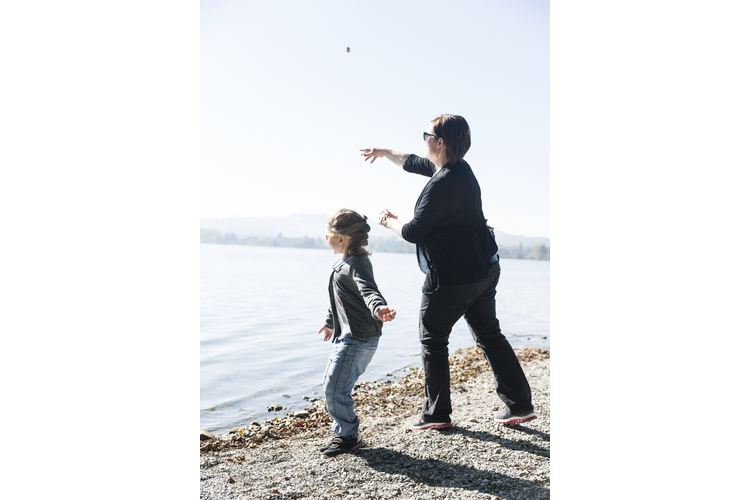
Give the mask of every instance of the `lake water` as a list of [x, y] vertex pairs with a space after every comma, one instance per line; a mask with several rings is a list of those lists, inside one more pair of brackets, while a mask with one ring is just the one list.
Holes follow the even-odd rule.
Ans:
[[[221, 433], [257, 420], [264, 420], [280, 415], [266, 411], [266, 406], [277, 403], [294, 410], [310, 405], [301, 398], [315, 394], [321, 398], [323, 373], [332, 344], [316, 334], [325, 321], [328, 305], [328, 279], [337, 257], [330, 250], [207, 244], [201, 244], [200, 423], [201, 429]], [[396, 320], [385, 324], [377, 352], [361, 380], [383, 380], [411, 366], [421, 366], [418, 332], [418, 313], [424, 277], [413, 254], [379, 252], [371, 256], [376, 283], [389, 305], [397, 311]], [[502, 331], [513, 347], [535, 347], [549, 349], [549, 261], [500, 259], [501, 275], [497, 291], [497, 311]], [[475, 345], [464, 320], [459, 320], [450, 335], [450, 351]]]

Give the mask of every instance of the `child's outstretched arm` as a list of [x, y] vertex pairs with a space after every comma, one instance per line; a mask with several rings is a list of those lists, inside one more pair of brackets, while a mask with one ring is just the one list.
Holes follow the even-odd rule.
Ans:
[[323, 339], [324, 341], [328, 341], [332, 336], [334, 332], [333, 329], [329, 328], [329, 327], [324, 325], [319, 331], [318, 334], [324, 332], [324, 336]]
[[379, 291], [372, 275], [371, 269], [364, 268], [356, 268], [352, 267], [351, 275], [366, 305], [371, 312], [372, 316], [384, 321], [378, 313], [379, 309], [387, 307], [387, 303], [382, 295]]
[[324, 326], [319, 330], [318, 334], [325, 332], [323, 340], [328, 341], [332, 336], [334, 332], [333, 327], [334, 324], [333, 319], [333, 313], [330, 305], [327, 312], [327, 317]]

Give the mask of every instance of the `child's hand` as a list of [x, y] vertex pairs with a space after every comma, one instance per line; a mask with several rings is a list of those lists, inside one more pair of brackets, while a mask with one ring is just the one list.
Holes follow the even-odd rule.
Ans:
[[383, 322], [388, 322], [394, 319], [396, 315], [396, 311], [389, 307], [385, 306], [377, 310], [376, 313], [379, 319]]
[[324, 326], [319, 330], [318, 334], [324, 332], [324, 336], [323, 341], [327, 341], [332, 337], [333, 333], [334, 333], [332, 329], [326, 326]]

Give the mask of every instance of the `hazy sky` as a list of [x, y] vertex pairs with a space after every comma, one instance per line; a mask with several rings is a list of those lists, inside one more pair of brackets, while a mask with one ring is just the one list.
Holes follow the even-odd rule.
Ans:
[[327, 213], [346, 206], [372, 216], [386, 206], [404, 220], [410, 220], [417, 197], [428, 179], [401, 171], [386, 159], [379, 159], [372, 165], [363, 161], [358, 149], [383, 146], [425, 156], [422, 134], [431, 119], [444, 112], [465, 116], [472, 130], [472, 146], [466, 157], [482, 186], [484, 210], [491, 225], [506, 233], [549, 237], [549, 79], [549, 2], [528, 0], [445, 2], [437, 1], [323, 2], [295, 1], [274, 2], [209, 0], [201, 3], [201, 217], [284, 215], [294, 213]]

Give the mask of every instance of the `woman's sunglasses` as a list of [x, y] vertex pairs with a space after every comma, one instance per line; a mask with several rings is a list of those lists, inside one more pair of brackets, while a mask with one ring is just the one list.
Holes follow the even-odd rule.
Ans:
[[436, 139], [437, 141], [438, 137], [436, 135], [427, 133], [428, 132], [423, 132], [423, 140], [426, 141], [427, 141], [428, 136], [430, 136]]

